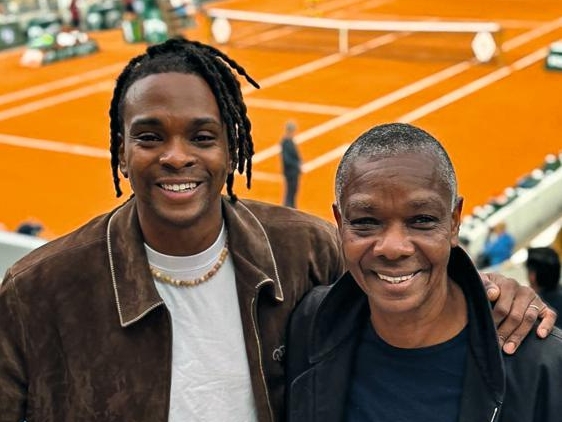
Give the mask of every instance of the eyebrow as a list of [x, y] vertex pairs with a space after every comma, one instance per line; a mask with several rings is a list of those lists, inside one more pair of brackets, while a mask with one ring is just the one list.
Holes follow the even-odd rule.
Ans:
[[[348, 202], [346, 208], [347, 210], [362, 211], [376, 211], [380, 207], [368, 199], [358, 198], [360, 199], [355, 199]], [[415, 210], [419, 210], [429, 206], [433, 206], [442, 207], [442, 202], [438, 199], [440, 198], [429, 197], [421, 199], [415, 199], [408, 201], [407, 205]]]
[[425, 207], [428, 206], [434, 205], [439, 207], [443, 206], [440, 200], [436, 198], [430, 197], [427, 198], [418, 200], [413, 200], [408, 203], [411, 206], [415, 209], [420, 209]]
[[[162, 120], [158, 118], [154, 117], [138, 117], [133, 119], [130, 125], [162, 125]], [[191, 125], [198, 127], [208, 124], [214, 124], [219, 126], [223, 126], [223, 122], [211, 117], [199, 117], [201, 118], [196, 118], [191, 121]]]

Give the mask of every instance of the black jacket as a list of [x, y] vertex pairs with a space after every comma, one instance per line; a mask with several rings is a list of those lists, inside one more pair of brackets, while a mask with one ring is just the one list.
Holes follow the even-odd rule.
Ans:
[[[467, 255], [459, 247], [452, 250], [449, 266], [450, 275], [463, 289], [467, 302], [469, 318], [469, 345], [459, 422], [562, 422], [562, 331], [556, 329], [546, 340], [540, 340], [532, 332], [524, 341], [514, 356], [502, 355], [497, 341], [496, 332], [485, 290], [477, 272]], [[369, 310], [366, 297], [350, 274], [346, 273], [334, 286], [317, 287], [308, 294], [292, 316], [289, 328], [287, 348], [287, 413], [289, 422], [332, 422], [344, 420], [347, 391], [354, 362], [354, 355], [364, 321], [368, 318]]]

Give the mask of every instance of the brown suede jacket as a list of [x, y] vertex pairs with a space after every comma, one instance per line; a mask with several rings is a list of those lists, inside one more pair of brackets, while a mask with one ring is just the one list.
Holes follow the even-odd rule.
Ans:
[[[168, 420], [171, 374], [171, 318], [155, 287], [148, 265], [138, 221], [134, 197], [121, 207], [88, 223], [74, 232], [33, 251], [9, 269], [0, 289], [0, 421], [76, 422], [80, 421], [159, 422]], [[302, 296], [315, 285], [335, 281], [343, 271], [343, 260], [335, 227], [327, 222], [292, 209], [251, 201], [231, 202], [224, 197], [223, 208], [235, 274], [253, 388], [260, 421], [281, 421], [283, 417], [285, 328], [289, 315]]]

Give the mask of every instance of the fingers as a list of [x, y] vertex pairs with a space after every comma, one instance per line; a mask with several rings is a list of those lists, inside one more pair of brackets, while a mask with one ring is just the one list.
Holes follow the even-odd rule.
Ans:
[[[531, 288], [522, 292], [519, 291], [521, 287], [514, 279], [505, 277], [495, 273], [480, 274], [486, 290], [488, 298], [491, 302], [495, 302], [492, 314], [496, 327], [503, 323], [505, 324], [504, 329], [507, 334], [511, 333], [521, 322], [523, 318], [523, 314], [529, 304], [535, 295]], [[512, 308], [520, 314], [512, 315]], [[508, 320], [505, 319], [509, 316]]]
[[513, 354], [527, 335], [529, 334], [538, 318], [541, 318], [541, 322], [536, 329], [536, 333], [539, 337], [544, 338], [551, 332], [557, 317], [556, 312], [548, 307], [539, 297], [535, 295], [524, 312], [521, 324], [517, 327], [508, 335], [503, 333], [508, 331], [509, 325], [505, 332], [500, 332], [504, 327], [498, 328], [498, 337], [505, 339], [502, 345], [502, 350], [508, 354]]
[[557, 319], [557, 314], [542, 301], [532, 288], [520, 285], [516, 280], [494, 273], [480, 273], [481, 277], [486, 289], [489, 300], [495, 303], [493, 307], [492, 315], [497, 328], [499, 345], [506, 354], [513, 354], [526, 336], [530, 333], [536, 321], [540, 318], [540, 323], [537, 327], [536, 334], [542, 338], [546, 337], [552, 330]]
[[[498, 329], [498, 337], [502, 336], [505, 340], [503, 344], [500, 343], [504, 352], [508, 354], [513, 354], [517, 349], [523, 340], [529, 333], [538, 317], [540, 311], [540, 307], [531, 303], [536, 299], [533, 298], [521, 315], [519, 311], [514, 312], [512, 309], [513, 324], [511, 322], [507, 325], [502, 324]], [[519, 325], [514, 326], [520, 318], [521, 322]], [[508, 315], [506, 322], [510, 319]]]
[[[489, 274], [485, 273], [481, 273], [480, 275], [485, 288], [487, 293], [488, 299], [491, 302], [495, 302], [498, 298], [500, 294], [500, 290], [498, 286], [490, 280]], [[513, 291], [515, 290], [514, 288]]]
[[551, 333], [557, 319], [557, 315], [556, 311], [550, 308], [545, 304], [539, 311], [539, 317], [541, 321], [537, 329], [537, 335], [542, 338], [546, 337]]

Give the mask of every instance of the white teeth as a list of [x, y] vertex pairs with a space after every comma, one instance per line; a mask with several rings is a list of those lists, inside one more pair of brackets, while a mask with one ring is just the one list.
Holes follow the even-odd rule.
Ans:
[[416, 274], [414, 273], [407, 275], [395, 277], [388, 276], [378, 273], [377, 272], [378, 277], [383, 280], [386, 281], [390, 282], [392, 284], [397, 284], [410, 279]]
[[194, 182], [189, 182], [191, 183], [173, 184], [163, 184], [162, 186], [165, 190], [177, 192], [182, 192], [194, 189], [198, 185]]

